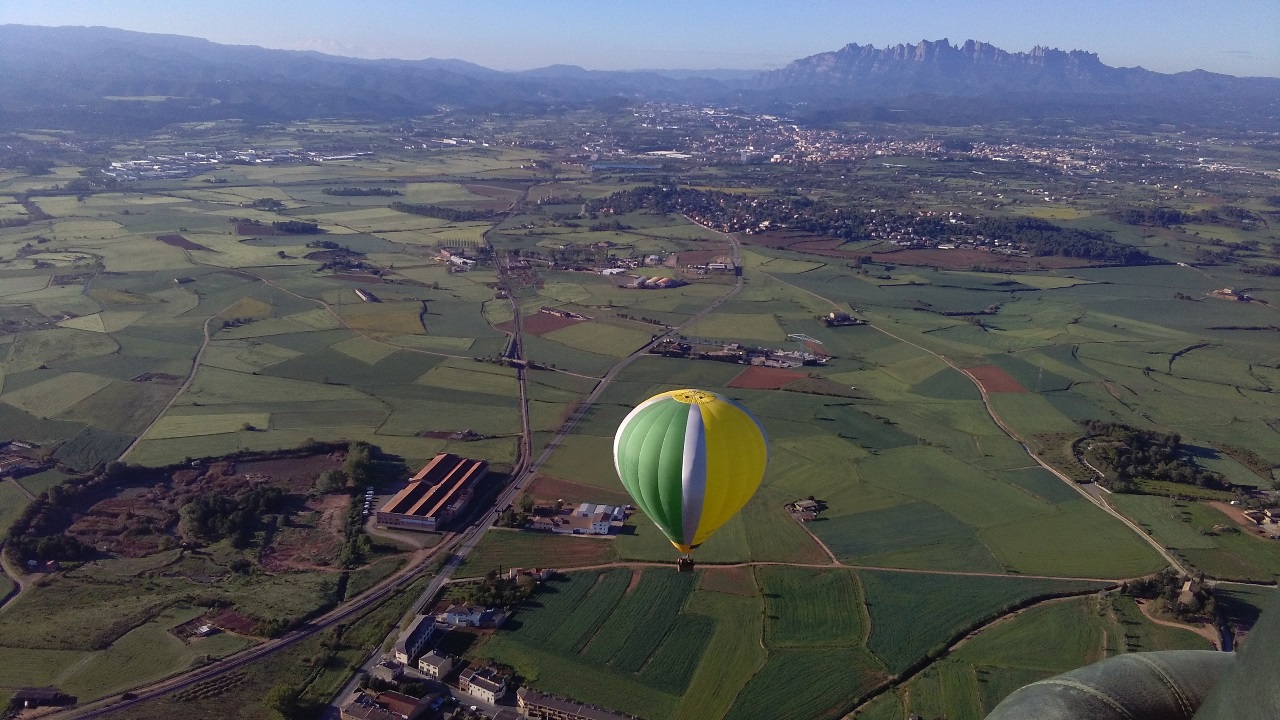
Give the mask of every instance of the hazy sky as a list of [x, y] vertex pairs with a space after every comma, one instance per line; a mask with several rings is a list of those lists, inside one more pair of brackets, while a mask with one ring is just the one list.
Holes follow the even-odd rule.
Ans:
[[0, 22], [45, 25], [95, 25], [203, 37], [218, 42], [318, 51], [362, 57], [458, 58], [500, 69], [524, 69], [562, 62], [594, 69], [680, 68], [767, 68], [853, 42], [881, 46], [947, 37], [955, 44], [970, 38], [989, 42], [1010, 51], [1027, 50], [1036, 45], [1095, 51], [1107, 65], [1142, 67], [1167, 72], [1200, 68], [1239, 75], [1280, 75], [1280, 0], [771, 0], [292, 0], [0, 0]]

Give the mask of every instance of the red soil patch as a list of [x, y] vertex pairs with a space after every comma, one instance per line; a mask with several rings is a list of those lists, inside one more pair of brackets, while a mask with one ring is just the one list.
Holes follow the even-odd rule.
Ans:
[[[588, 321], [583, 319], [568, 318], [540, 312], [524, 316], [523, 321], [523, 330], [527, 333], [539, 336], [564, 328]], [[511, 320], [494, 325], [495, 329], [505, 332], [514, 332], [514, 324]]]
[[559, 499], [574, 503], [587, 502], [601, 502], [609, 504], [628, 504], [632, 501], [619, 482], [617, 490], [605, 489], [543, 475], [528, 485], [527, 491], [536, 498], [553, 501]]
[[252, 620], [232, 610], [226, 610], [210, 619], [209, 623], [225, 631], [241, 635], [251, 636], [254, 627], [256, 623]]
[[728, 248], [723, 248], [718, 250], [700, 250], [680, 252], [677, 256], [677, 263], [682, 266], [704, 264], [720, 259], [730, 263], [732, 257], [731, 252]]
[[821, 342], [808, 340], [803, 342], [808, 351], [816, 355], [828, 357], [834, 357], [831, 353], [826, 350], [824, 345]]
[[806, 374], [778, 368], [755, 366], [751, 366], [741, 372], [728, 383], [728, 387], [746, 389], [782, 389], [791, 382], [806, 378]]
[[708, 565], [704, 570], [698, 589], [750, 597], [757, 596], [758, 590], [751, 569], [746, 567], [726, 568], [716, 568]]
[[1028, 392], [1018, 381], [1001, 368], [991, 365], [986, 365], [965, 369], [966, 373], [978, 380], [984, 390], [989, 393], [1023, 393]]
[[210, 251], [209, 247], [193, 242], [178, 234], [167, 234], [165, 235], [157, 236], [156, 240], [171, 246], [186, 250], [201, 250]]
[[464, 185], [464, 188], [470, 193], [494, 199], [499, 199], [511, 201], [520, 194], [520, 190], [494, 185], [474, 185]]

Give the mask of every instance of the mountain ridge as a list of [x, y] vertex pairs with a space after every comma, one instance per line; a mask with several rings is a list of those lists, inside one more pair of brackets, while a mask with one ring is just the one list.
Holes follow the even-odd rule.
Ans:
[[[228, 45], [186, 36], [152, 34], [100, 27], [0, 25], [0, 122], [12, 127], [156, 128], [170, 123], [234, 118], [275, 121], [331, 116], [402, 118], [453, 108], [541, 112], [567, 107], [651, 101], [721, 104], [771, 112], [823, 112], [839, 118], [842, 108], [912, 98], [938, 112], [962, 100], [981, 115], [1007, 113], [1007, 99], [1017, 96], [1019, 107], [1089, 105], [1090, 118], [1107, 112], [1098, 98], [1116, 97], [1124, 115], [1146, 119], [1185, 112], [1177, 108], [1190, 96], [1229, 97], [1233, 103], [1199, 105], [1199, 117], [1213, 119], [1244, 102], [1250, 115], [1274, 120], [1280, 96], [1280, 78], [1240, 78], [1201, 71], [1172, 74], [1107, 66], [1092, 52], [1041, 47], [1013, 53], [973, 39], [957, 46], [945, 39], [883, 48], [852, 43], [840, 49], [799, 59], [780, 69], [752, 74], [741, 71], [588, 70], [567, 64], [522, 71], [499, 71], [457, 59], [360, 59], [307, 50], [279, 50], [247, 45]], [[115, 102], [127, 97], [148, 98], [148, 102]]]

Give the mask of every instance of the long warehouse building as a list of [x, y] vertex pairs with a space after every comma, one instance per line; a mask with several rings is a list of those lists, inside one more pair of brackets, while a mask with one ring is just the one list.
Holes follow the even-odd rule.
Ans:
[[463, 512], [471, 501], [476, 486], [488, 473], [487, 461], [464, 458], [451, 453], [441, 453], [434, 458], [413, 477], [408, 486], [386, 503], [376, 514], [376, 523], [387, 528], [423, 531], [436, 531]]

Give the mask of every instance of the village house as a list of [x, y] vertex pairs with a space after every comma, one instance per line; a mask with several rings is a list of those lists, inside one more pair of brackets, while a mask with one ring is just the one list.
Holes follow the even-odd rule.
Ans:
[[508, 616], [505, 610], [475, 605], [451, 605], [443, 612], [436, 615], [437, 622], [454, 627], [499, 628]]
[[358, 692], [352, 701], [340, 708], [340, 720], [416, 720], [428, 709], [430, 697], [421, 699], [395, 692], [386, 691], [377, 693]]
[[446, 677], [455, 665], [455, 657], [440, 653], [433, 650], [423, 655], [418, 662], [418, 668], [422, 673], [435, 680], [439, 681]]
[[461, 674], [459, 681], [459, 686], [462, 691], [487, 703], [494, 704], [504, 697], [507, 691], [507, 685], [506, 678], [496, 672], [494, 668], [488, 666], [480, 669], [469, 669]]
[[371, 669], [370, 676], [387, 682], [399, 682], [403, 677], [403, 667], [400, 663], [393, 660], [384, 660]]
[[525, 717], [531, 720], [633, 720], [632, 716], [606, 710], [559, 696], [544, 694], [522, 686], [516, 693], [518, 706]]
[[417, 615], [411, 623], [398, 637], [393, 650], [393, 658], [402, 665], [409, 665], [436, 636], [439, 630], [435, 622], [435, 617], [428, 615]]

